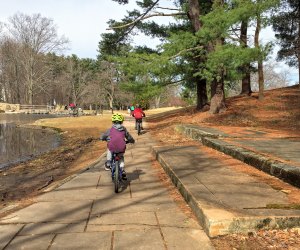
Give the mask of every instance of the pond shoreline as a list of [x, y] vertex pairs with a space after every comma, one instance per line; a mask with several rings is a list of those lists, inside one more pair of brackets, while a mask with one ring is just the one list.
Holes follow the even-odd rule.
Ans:
[[[57, 147], [61, 144], [61, 135], [60, 137], [61, 130], [44, 126], [37, 126], [33, 124], [36, 120], [43, 119], [45, 116], [37, 115], [39, 116], [34, 115], [6, 114], [0, 114], [0, 171], [3, 171], [20, 163], [23, 163], [51, 150]], [[52, 116], [46, 116], [48, 118], [55, 118]]]
[[14, 160], [10, 160], [10, 161], [6, 163], [1, 163], [0, 161], [0, 172], [2, 172], [10, 168], [12, 168], [18, 164], [21, 164], [34, 159], [45, 153], [52, 152], [50, 151], [60, 146], [62, 142], [61, 134], [62, 132], [60, 129], [56, 128], [42, 126], [30, 124], [18, 124], [20, 125], [15, 124], [16, 128], [22, 128], [35, 130], [39, 130], [43, 132], [45, 132], [49, 134], [53, 134], [56, 138], [56, 145], [53, 147], [49, 147], [49, 149], [45, 150], [45, 151], [28, 155], [22, 156], [22, 158]]

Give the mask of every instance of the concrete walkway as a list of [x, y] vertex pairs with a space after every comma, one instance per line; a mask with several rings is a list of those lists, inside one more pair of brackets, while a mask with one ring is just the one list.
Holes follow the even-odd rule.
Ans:
[[176, 128], [186, 135], [200, 142], [204, 145], [213, 148], [231, 156], [239, 160], [255, 167], [269, 174], [279, 178], [295, 186], [300, 187], [300, 138], [298, 137], [289, 138], [279, 137], [270, 137], [266, 131], [260, 131], [252, 129], [240, 129], [238, 132], [229, 134], [218, 129], [192, 125], [181, 125]]
[[[196, 215], [200, 223], [209, 236], [216, 236], [230, 233], [255, 231], [261, 229], [300, 227], [300, 209], [270, 209], [278, 207], [290, 206], [287, 194], [266, 184], [255, 178], [243, 173], [239, 173], [217, 159], [206, 155], [199, 147], [193, 146], [155, 147], [154, 149], [157, 158], [192, 209]], [[269, 139], [266, 146], [266, 139], [254, 141], [255, 131], [245, 131], [247, 138], [230, 135], [218, 130], [191, 125], [180, 125], [178, 130], [207, 146], [211, 147], [276, 176], [299, 187], [300, 179], [300, 168], [296, 164], [296, 159], [300, 160], [299, 148], [300, 138], [286, 139]], [[289, 163], [277, 161], [280, 155], [284, 155]], [[256, 152], [249, 150], [249, 145], [256, 148]], [[294, 147], [288, 147], [291, 143]], [[289, 154], [283, 154], [286, 150]], [[269, 155], [263, 155], [266, 151]]]
[[209, 239], [197, 222], [183, 213], [171, 197], [167, 189], [158, 178], [151, 164], [152, 157], [151, 150], [154, 144], [149, 133], [145, 133], [138, 137], [133, 129], [133, 121], [125, 123], [137, 140], [135, 145], [129, 145], [124, 159], [129, 180], [121, 193], [115, 195], [109, 171], [104, 171], [104, 156], [96, 166], [84, 172], [53, 190], [45, 193], [37, 198], [35, 203], [25, 208], [11, 214], [0, 220], [0, 249], [73, 249], [156, 249], [213, 249]]

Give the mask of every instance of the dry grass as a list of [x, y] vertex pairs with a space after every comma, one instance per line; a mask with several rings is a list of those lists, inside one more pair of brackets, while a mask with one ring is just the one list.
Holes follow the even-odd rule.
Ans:
[[74, 133], [81, 137], [99, 137], [99, 132], [108, 129], [111, 125], [111, 114], [103, 114], [105, 115], [92, 116], [70, 117], [64, 117], [48, 119], [42, 119], [35, 122], [34, 125], [57, 128], [65, 132], [69, 133]]
[[145, 111], [146, 115], [149, 116], [147, 115], [152, 115], [162, 113], [168, 111], [175, 110], [180, 108], [182, 107], [167, 107], [163, 108], [151, 109]]

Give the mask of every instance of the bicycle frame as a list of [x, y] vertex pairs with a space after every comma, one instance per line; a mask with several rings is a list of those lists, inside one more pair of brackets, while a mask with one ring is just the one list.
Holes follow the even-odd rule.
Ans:
[[138, 119], [136, 120], [137, 126], [137, 132], [139, 136], [141, 133], [141, 129], [142, 119]]
[[119, 160], [120, 160], [120, 156], [116, 153], [113, 152], [112, 155], [111, 165], [111, 169], [112, 179], [115, 185], [114, 184], [115, 189], [115, 193], [118, 193], [121, 181], [122, 181], [122, 175]]

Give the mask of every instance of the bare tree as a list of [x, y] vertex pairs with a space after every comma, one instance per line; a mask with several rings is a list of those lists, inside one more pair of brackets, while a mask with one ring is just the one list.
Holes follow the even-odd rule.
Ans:
[[117, 70], [114, 65], [113, 63], [103, 61], [101, 66], [101, 70], [98, 80], [99, 78], [100, 85], [101, 83], [103, 89], [110, 108], [113, 114], [113, 107], [115, 96], [116, 91], [117, 87], [117, 78], [118, 80]]
[[20, 93], [24, 93], [23, 76], [24, 76], [23, 72], [19, 58], [20, 46], [13, 40], [5, 36], [3, 36], [0, 42], [0, 84], [2, 96], [2, 100], [6, 102], [15, 103], [23, 103], [23, 97]]
[[9, 19], [9, 24], [7, 25], [9, 32], [12, 37], [21, 47], [19, 55], [19, 59], [24, 69], [26, 88], [25, 95], [27, 103], [32, 104], [35, 92], [38, 86], [41, 88], [44, 76], [48, 73], [49, 68], [45, 66], [43, 54], [44, 55], [51, 52], [59, 52], [63, 50], [68, 42], [66, 38], [58, 36], [55, 25], [53, 24], [53, 20], [43, 17], [39, 14], [34, 14], [31, 16], [20, 13], [17, 13]]
[[82, 103], [85, 94], [85, 90], [88, 84], [91, 82], [92, 78], [92, 72], [85, 67], [84, 63], [84, 59], [80, 59], [75, 55], [70, 56], [72, 57], [68, 57], [66, 77], [67, 83], [69, 91], [70, 100], [68, 101], [75, 103], [75, 104]]
[[[287, 87], [289, 85], [288, 76], [289, 75], [288, 71], [282, 71], [278, 73], [275, 70], [279, 68], [279, 64], [273, 61], [270, 61], [264, 64], [264, 73], [263, 71], [264, 77], [264, 81], [265, 89], [271, 89], [283, 87]], [[252, 73], [251, 76], [252, 89], [255, 91], [259, 91], [258, 77], [257, 73]]]
[[[123, 92], [119, 91], [118, 84], [117, 85], [118, 80], [117, 71], [114, 64], [106, 61], [102, 61], [100, 67], [98, 68], [98, 72], [91, 74], [86, 84], [83, 84], [85, 80], [90, 72], [81, 72], [75, 79], [73, 74], [73, 82], [72, 86], [77, 88], [77, 92], [74, 93], [80, 92], [76, 98], [81, 97], [81, 103], [86, 105], [91, 104], [95, 105], [101, 109], [104, 106], [109, 106], [113, 113], [114, 103], [118, 106], [122, 106], [124, 97]], [[117, 97], [118, 103], [115, 102]], [[82, 78], [80, 81], [80, 77]], [[73, 70], [74, 73], [74, 67]]]

